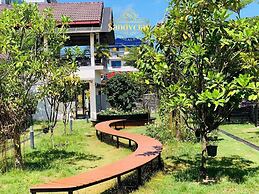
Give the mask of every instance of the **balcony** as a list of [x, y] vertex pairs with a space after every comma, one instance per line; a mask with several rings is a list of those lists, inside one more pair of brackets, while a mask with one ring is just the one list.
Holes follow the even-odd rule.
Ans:
[[[91, 61], [90, 57], [77, 57], [76, 60], [79, 68], [80, 67], [84, 67], [93, 66], [91, 65]], [[107, 68], [107, 63], [108, 63], [107, 59], [103, 58], [101, 59], [97, 58], [99, 59], [96, 58], [95, 61], [95, 66], [104, 66], [102, 67]]]

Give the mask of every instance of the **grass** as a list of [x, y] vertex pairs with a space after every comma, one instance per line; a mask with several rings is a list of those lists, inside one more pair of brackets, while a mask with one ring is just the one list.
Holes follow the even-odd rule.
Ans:
[[[162, 155], [164, 163], [164, 171], [155, 172], [152, 177], [146, 176], [145, 184], [138, 188], [136, 182], [137, 178], [135, 172], [123, 177], [123, 188], [119, 193], [149, 194], [200, 193], [198, 194], [234, 193], [247, 194], [259, 193], [259, 155], [257, 151], [220, 133], [219, 142], [218, 157], [208, 159], [207, 166], [209, 178], [215, 180], [215, 183], [207, 184], [202, 184], [198, 182], [198, 172], [200, 161], [200, 144], [196, 143], [171, 141], [165, 145]], [[36, 143], [37, 149], [32, 150], [27, 146], [25, 150], [25, 160], [26, 168], [22, 171], [16, 170], [12, 170], [0, 176], [0, 194], [23, 194], [27, 193], [30, 186], [38, 183], [42, 183], [84, 172], [96, 167], [111, 163], [128, 155], [131, 151], [124, 148], [116, 149], [107, 138], [108, 144], [100, 142], [95, 136], [95, 130], [88, 124], [84, 121], [76, 121], [74, 126], [75, 132], [71, 135], [63, 135], [62, 125], [59, 123], [55, 133], [55, 148], [52, 150], [49, 134], [36, 139]], [[115, 180], [112, 180], [74, 193], [79, 194], [94, 193], [111, 194], [118, 193]], [[223, 125], [224, 130], [233, 130], [234, 126], [241, 131], [246, 131], [252, 125]], [[129, 133], [145, 133], [145, 127], [135, 127], [126, 129]], [[145, 170], [144, 175], [151, 175], [149, 166]]]
[[[131, 151], [123, 148], [117, 149], [114, 146], [103, 143], [98, 140], [95, 135], [95, 130], [85, 121], [76, 121], [74, 124], [74, 131], [72, 135], [62, 135], [63, 131], [61, 122], [60, 122], [55, 130], [55, 136], [54, 138], [55, 146], [53, 150], [50, 138], [50, 134], [44, 135], [36, 138], [36, 149], [34, 150], [30, 149], [28, 143], [25, 146], [24, 154], [25, 168], [24, 170], [11, 170], [5, 173], [0, 176], [0, 194], [28, 194], [30, 186], [40, 183], [46, 183], [53, 180], [73, 175], [90, 170], [96, 167], [111, 163], [120, 159], [128, 155]], [[114, 185], [114, 181], [110, 181], [97, 187], [93, 187], [83, 191], [82, 193], [99, 193], [99, 190], [104, 190]]]
[[[199, 144], [187, 142], [180, 142], [172, 141], [164, 147], [163, 157], [165, 165], [165, 170], [162, 172], [158, 172], [154, 177], [138, 190], [133, 193], [136, 194], [153, 194], [157, 193], [162, 194], [195, 193], [204, 194], [232, 193], [245, 194], [254, 194], [259, 193], [259, 156], [258, 151], [254, 150], [249, 147], [234, 140], [220, 133], [220, 139], [218, 151], [218, 156], [215, 158], [210, 158], [207, 163], [207, 167], [209, 178], [215, 180], [215, 183], [207, 184], [202, 184], [198, 182], [198, 172], [200, 161], [200, 157], [199, 153], [201, 148]], [[228, 130], [234, 127], [231, 125], [225, 125], [224, 128]], [[241, 130], [247, 128], [247, 125], [238, 125]]]
[[244, 139], [258, 146], [259, 146], [259, 128], [257, 128], [252, 124], [241, 124], [243, 125], [237, 124], [234, 124], [230, 125], [222, 125], [220, 128], [227, 131], [227, 132], [232, 133], [232, 134]]

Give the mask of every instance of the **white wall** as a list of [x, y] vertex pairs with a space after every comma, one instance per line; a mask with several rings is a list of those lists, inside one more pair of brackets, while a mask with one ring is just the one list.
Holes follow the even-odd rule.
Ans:
[[[42, 121], [46, 121], [47, 119], [47, 117], [45, 109], [44, 101], [42, 101], [38, 103], [37, 110], [35, 114], [33, 115], [33, 119], [35, 120]], [[58, 120], [62, 120], [63, 118], [63, 107], [62, 102], [59, 107], [59, 109]], [[50, 108], [49, 104], [47, 104], [47, 108], [48, 112], [50, 112]], [[72, 103], [72, 109], [75, 110], [75, 103]]]

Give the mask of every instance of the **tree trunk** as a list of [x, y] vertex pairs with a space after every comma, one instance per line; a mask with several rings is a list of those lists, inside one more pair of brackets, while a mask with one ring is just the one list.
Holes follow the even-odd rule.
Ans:
[[202, 179], [206, 178], [206, 169], [205, 164], [206, 166], [206, 160], [205, 155], [206, 151], [207, 139], [205, 134], [203, 132], [201, 136], [202, 140], [202, 148], [201, 159], [200, 174], [200, 179]]
[[51, 128], [51, 134], [50, 139], [51, 137], [52, 148], [54, 149], [55, 148], [54, 139], [54, 131], [52, 127]]
[[175, 126], [176, 130], [176, 139], [180, 140], [181, 138], [181, 126], [182, 128], [181, 116], [180, 111], [177, 111], [176, 114]]
[[63, 103], [63, 117], [64, 131], [65, 136], [67, 133], [67, 128], [68, 118], [69, 120], [68, 115], [68, 109], [69, 105], [67, 103]]
[[255, 114], [255, 127], [258, 127], [258, 104], [256, 101], [255, 111], [254, 109], [255, 113], [254, 116]]
[[173, 126], [173, 112], [169, 112], [169, 129], [171, 132], [173, 137], [175, 137], [175, 132]]
[[5, 172], [7, 171], [7, 158], [6, 154], [7, 150], [6, 151], [7, 147], [7, 144], [6, 146], [7, 142], [6, 140], [3, 140], [1, 147], [1, 151], [2, 155], [3, 163], [2, 171]]
[[15, 167], [16, 168], [20, 168], [21, 170], [23, 166], [23, 162], [21, 148], [20, 134], [16, 129], [13, 137], [14, 151]]
[[181, 138], [181, 119], [180, 112], [178, 110], [174, 110], [174, 111], [169, 114], [171, 114], [170, 117], [170, 121], [169, 121], [172, 126], [171, 125], [171, 130], [174, 137], [178, 140], [182, 139]]

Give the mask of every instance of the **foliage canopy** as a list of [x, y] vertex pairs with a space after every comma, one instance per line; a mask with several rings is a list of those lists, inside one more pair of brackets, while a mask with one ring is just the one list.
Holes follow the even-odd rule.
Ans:
[[[154, 27], [146, 27], [143, 31], [145, 35], [144, 40], [145, 44], [140, 49], [137, 68], [144, 73], [149, 82], [158, 86], [161, 94], [161, 104], [163, 108], [172, 111], [181, 111], [188, 128], [194, 131], [199, 131], [205, 144], [209, 143], [208, 142], [207, 134], [218, 128], [230, 113], [244, 99], [251, 98], [251, 93], [257, 87], [251, 88], [252, 83], [258, 83], [254, 72], [258, 72], [258, 58], [259, 24], [258, 19], [253, 20], [245, 19], [238, 17], [234, 20], [230, 18], [231, 10], [236, 12], [240, 17], [240, 11], [249, 1], [242, 1], [214, 0], [209, 1], [203, 0], [172, 0], [169, 7], [166, 19], [162, 24]], [[258, 96], [254, 96], [254, 101], [257, 97]]]
[[120, 110], [127, 111], [131, 111], [135, 107], [135, 103], [139, 100], [141, 93], [140, 86], [131, 78], [129, 74], [124, 73], [122, 74], [117, 74], [109, 80], [108, 81], [105, 90], [105, 92], [107, 95], [108, 102], [112, 105], [111, 106]]
[[[20, 142], [20, 135], [25, 128], [25, 124], [35, 110], [38, 102], [42, 97], [42, 90], [39, 89], [39, 86], [44, 86], [50, 80], [55, 80], [54, 76], [59, 76], [59, 73], [66, 71], [66, 75], [76, 70], [75, 64], [69, 60], [64, 63], [60, 58], [60, 49], [64, 46], [64, 42], [67, 40], [65, 23], [69, 20], [65, 17], [62, 17], [62, 23], [58, 25], [50, 10], [46, 9], [40, 12], [36, 4], [29, 4], [23, 3], [21, 4], [13, 4], [11, 9], [4, 9], [0, 14], [0, 53], [7, 57], [0, 62], [0, 103], [1, 110], [0, 123], [0, 136], [4, 136], [8, 135], [14, 139], [15, 161], [17, 167], [22, 167], [22, 160]], [[62, 64], [66, 64], [70, 67], [65, 69], [60, 68]], [[12, 119], [7, 122], [6, 118], [14, 118]]]

